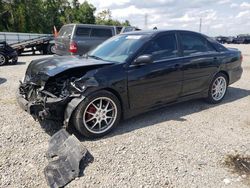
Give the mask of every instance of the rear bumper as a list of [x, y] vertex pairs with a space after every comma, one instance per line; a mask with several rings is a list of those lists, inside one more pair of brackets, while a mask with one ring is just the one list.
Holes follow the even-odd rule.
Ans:
[[240, 80], [240, 79], [242, 75], [243, 71], [242, 67], [238, 67], [234, 69], [233, 69], [230, 74], [230, 78], [229, 85], [233, 84], [234, 83], [239, 80]]

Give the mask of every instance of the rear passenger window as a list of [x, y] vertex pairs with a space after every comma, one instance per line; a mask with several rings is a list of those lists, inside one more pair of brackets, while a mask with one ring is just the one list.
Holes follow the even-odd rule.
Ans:
[[181, 42], [184, 56], [195, 55], [199, 54], [200, 53], [212, 52], [216, 51], [208, 42], [208, 41], [196, 35], [191, 34], [187, 34], [183, 33], [179, 35], [181, 36]]
[[152, 40], [149, 45], [145, 50], [143, 53], [144, 54], [148, 54], [152, 55], [154, 61], [166, 59], [177, 57], [177, 45], [176, 41], [175, 34], [166, 34], [168, 35], [161, 36], [157, 38]]
[[92, 28], [91, 36], [94, 37], [100, 37], [107, 38], [112, 37], [112, 30], [110, 29], [104, 29]]
[[90, 30], [92, 29], [88, 28], [77, 28], [76, 33], [77, 36], [89, 36], [90, 34]]

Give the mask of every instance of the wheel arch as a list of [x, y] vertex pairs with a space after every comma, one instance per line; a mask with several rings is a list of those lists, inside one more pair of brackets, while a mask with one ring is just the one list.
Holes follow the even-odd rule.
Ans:
[[121, 110], [121, 118], [123, 118], [124, 114], [123, 115], [124, 109], [124, 101], [123, 101], [121, 96], [118, 91], [117, 91], [114, 89], [110, 87], [106, 87], [102, 88], [98, 90], [94, 91], [95, 92], [103, 91], [107, 91], [111, 93], [116, 96], [120, 104]]
[[64, 112], [64, 121], [63, 123], [65, 127], [68, 127], [70, 120], [72, 116], [72, 115], [79, 104], [88, 96], [95, 92], [103, 91], [107, 91], [111, 93], [116, 96], [120, 104], [121, 110], [121, 118], [123, 118], [124, 114], [124, 108], [122, 99], [120, 93], [115, 90], [111, 88], [99, 88], [101, 89], [95, 90], [85, 95], [84, 95], [79, 98], [73, 98], [67, 105]]
[[230, 82], [230, 78], [228, 72], [224, 70], [219, 71], [217, 74], [220, 73], [224, 74], [227, 78], [228, 85]]

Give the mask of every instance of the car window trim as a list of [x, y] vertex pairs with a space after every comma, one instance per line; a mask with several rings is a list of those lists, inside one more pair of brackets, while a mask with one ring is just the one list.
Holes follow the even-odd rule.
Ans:
[[158, 60], [152, 62], [154, 63], [159, 63], [169, 61], [176, 60], [184, 58], [179, 56], [177, 57], [175, 57]]

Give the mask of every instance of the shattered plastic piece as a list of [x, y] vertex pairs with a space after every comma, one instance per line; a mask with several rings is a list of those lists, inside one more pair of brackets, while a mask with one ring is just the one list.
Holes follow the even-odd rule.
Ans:
[[49, 165], [45, 167], [44, 172], [47, 183], [51, 188], [63, 187], [72, 180], [79, 176], [80, 172], [80, 165], [81, 161], [88, 161], [84, 159], [87, 157], [88, 151], [74, 135], [70, 135], [66, 130], [62, 129], [52, 136], [49, 144], [49, 148], [46, 155], [49, 161]]
[[62, 145], [67, 139], [70, 135], [68, 132], [63, 129], [59, 131], [52, 136], [49, 142], [49, 146], [48, 150], [46, 154], [46, 156], [50, 161], [50, 158], [52, 158], [57, 155], [58, 155], [58, 151]]

